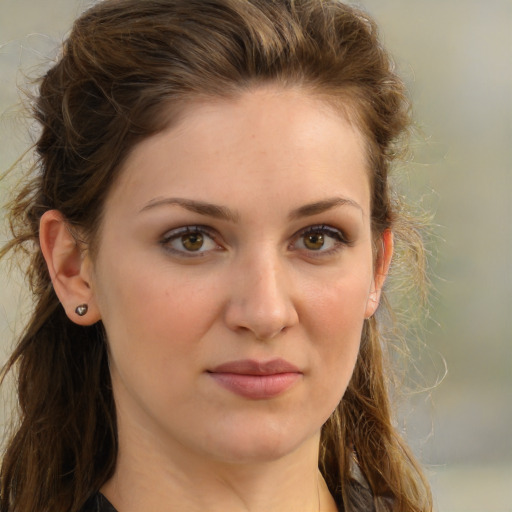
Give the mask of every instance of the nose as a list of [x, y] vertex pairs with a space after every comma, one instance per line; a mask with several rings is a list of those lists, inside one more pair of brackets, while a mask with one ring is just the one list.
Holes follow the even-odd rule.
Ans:
[[258, 340], [270, 340], [274, 338], [280, 333], [297, 324], [299, 320], [298, 314], [293, 296], [291, 283], [286, 271], [275, 258], [261, 256], [257, 258], [252, 258], [237, 266], [230, 279], [230, 296], [226, 307], [225, 316], [226, 323], [230, 329], [239, 332], [250, 332]]

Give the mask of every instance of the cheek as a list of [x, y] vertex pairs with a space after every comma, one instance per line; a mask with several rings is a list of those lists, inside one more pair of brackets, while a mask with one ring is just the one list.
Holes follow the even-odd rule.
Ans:
[[[100, 305], [105, 323], [129, 325], [131, 329], [140, 330], [151, 332], [162, 328], [168, 331], [171, 325], [174, 332], [183, 328], [188, 331], [195, 328], [201, 316], [199, 312], [210, 311], [209, 303], [212, 295], [208, 289], [208, 283], [198, 283], [184, 278], [182, 274], [172, 271], [164, 265], [151, 266], [143, 263], [139, 265], [125, 265], [121, 263], [107, 276], [102, 277], [103, 289], [99, 291], [100, 299]], [[192, 323], [191, 318], [197, 320]]]
[[129, 269], [120, 265], [103, 280], [104, 323], [109, 344], [112, 375], [118, 406], [127, 408], [139, 417], [139, 411], [146, 411], [147, 416], [154, 417], [154, 411], [160, 411], [163, 418], [168, 410], [180, 403], [186, 408], [188, 403], [194, 403], [195, 376], [202, 372], [204, 361], [201, 340], [211, 324], [214, 305], [210, 303], [212, 295], [203, 284], [199, 290], [177, 276], [169, 279], [169, 271], [157, 266], [148, 269], [141, 264], [137, 273], [128, 273]]
[[310, 293], [310, 299], [312, 318], [317, 328], [323, 330], [326, 339], [331, 340], [338, 338], [349, 341], [356, 333], [360, 334], [366, 311], [371, 283], [371, 275], [367, 273], [352, 273], [341, 277], [334, 277]]
[[349, 276], [342, 279], [331, 281], [330, 285], [318, 291], [313, 301], [315, 307], [311, 309], [312, 316], [309, 324], [311, 330], [316, 329], [316, 367], [318, 378], [318, 399], [324, 401], [329, 415], [342, 397], [351, 378], [359, 350], [369, 288], [371, 279], [354, 276]]
[[138, 265], [135, 273], [132, 266], [125, 265], [121, 262], [115, 269], [109, 269], [109, 274], [101, 277], [102, 287], [99, 291], [99, 303], [113, 361], [120, 371], [131, 366], [141, 373], [168, 369], [170, 365], [180, 371], [183, 361], [189, 358], [198, 349], [196, 342], [208, 328], [215, 307], [211, 302], [212, 293], [207, 289], [207, 283], [202, 285], [200, 289], [176, 275], [172, 275], [167, 268], [159, 268], [158, 266]]

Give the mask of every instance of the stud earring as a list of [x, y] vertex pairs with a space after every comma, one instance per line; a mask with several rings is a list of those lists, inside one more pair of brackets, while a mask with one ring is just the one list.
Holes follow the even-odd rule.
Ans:
[[82, 304], [78, 306], [77, 306], [75, 310], [75, 313], [79, 316], [81, 317], [87, 314], [88, 310], [88, 305], [86, 304]]

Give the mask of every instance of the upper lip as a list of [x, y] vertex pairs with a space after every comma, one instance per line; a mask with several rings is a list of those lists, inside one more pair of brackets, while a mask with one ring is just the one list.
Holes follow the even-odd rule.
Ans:
[[209, 373], [228, 373], [244, 375], [272, 375], [284, 373], [302, 373], [296, 366], [281, 358], [277, 358], [266, 361], [259, 361], [250, 359], [242, 360], [230, 361], [219, 365], [210, 370]]

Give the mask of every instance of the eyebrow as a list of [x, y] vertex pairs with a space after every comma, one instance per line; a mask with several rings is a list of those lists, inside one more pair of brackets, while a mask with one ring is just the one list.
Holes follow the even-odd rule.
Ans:
[[[235, 223], [239, 221], [240, 217], [239, 213], [226, 207], [206, 202], [181, 198], [155, 198], [147, 203], [140, 211], [141, 212], [162, 206], [171, 206], [176, 205], [195, 213]], [[295, 220], [319, 214], [340, 206], [350, 206], [358, 209], [363, 213], [363, 208], [355, 201], [351, 199], [342, 197], [333, 197], [328, 199], [308, 204], [293, 210], [289, 215], [289, 220]]]
[[140, 211], [141, 212], [164, 205], [168, 206], [177, 205], [185, 209], [198, 214], [237, 223], [239, 219], [239, 214], [226, 207], [212, 204], [207, 202], [193, 200], [180, 198], [156, 198], [147, 203]]
[[308, 204], [300, 207], [292, 211], [289, 216], [290, 220], [294, 220], [319, 214], [339, 206], [349, 206], [357, 208], [364, 214], [363, 208], [355, 201], [351, 199], [342, 197], [333, 197], [328, 199]]

